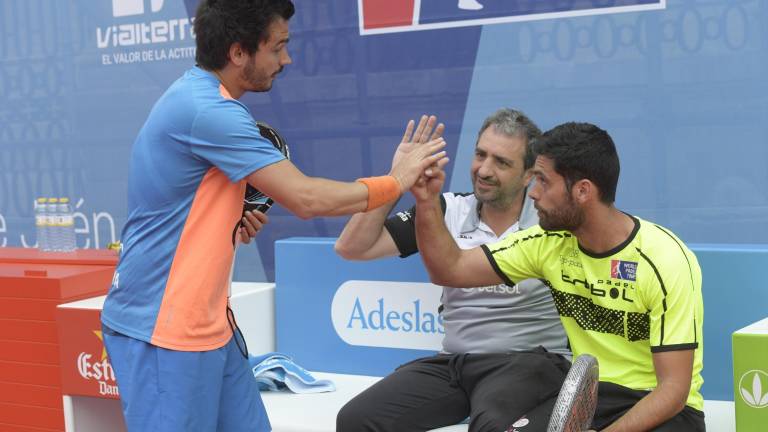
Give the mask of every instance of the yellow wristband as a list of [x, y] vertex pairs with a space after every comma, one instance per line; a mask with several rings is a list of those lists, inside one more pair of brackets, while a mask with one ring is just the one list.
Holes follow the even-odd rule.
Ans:
[[388, 175], [387, 176], [369, 177], [357, 179], [357, 181], [365, 184], [368, 189], [368, 200], [366, 212], [396, 200], [400, 197], [401, 191], [400, 182], [394, 176]]

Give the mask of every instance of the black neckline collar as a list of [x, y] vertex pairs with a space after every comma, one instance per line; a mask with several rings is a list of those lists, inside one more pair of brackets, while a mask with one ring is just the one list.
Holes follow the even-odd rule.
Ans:
[[586, 255], [593, 258], [606, 258], [618, 253], [622, 250], [633, 241], [637, 234], [639, 230], [640, 226], [640, 221], [632, 215], [622, 212], [628, 216], [632, 219], [634, 223], [634, 227], [632, 231], [628, 237], [620, 244], [614, 248], [602, 253], [598, 253], [592, 252], [586, 249], [577, 241], [580, 251]]

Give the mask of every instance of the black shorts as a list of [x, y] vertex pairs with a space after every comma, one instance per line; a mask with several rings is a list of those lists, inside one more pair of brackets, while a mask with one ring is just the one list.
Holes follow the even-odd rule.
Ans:
[[[570, 360], [540, 348], [532, 351], [497, 354], [442, 354], [413, 361], [404, 365], [347, 403], [338, 414], [336, 432], [412, 432], [428, 430], [459, 423], [469, 417], [469, 432], [493, 432], [514, 430], [513, 424], [524, 425], [524, 432], [544, 432], [556, 397], [570, 367]], [[547, 415], [540, 418], [525, 418], [526, 413], [543, 405]]]
[[[616, 384], [608, 382], [600, 382], [598, 389], [598, 404], [593, 422], [593, 429], [600, 430], [607, 427], [617, 420], [633, 407], [639, 400], [648, 395], [648, 391], [635, 390]], [[674, 417], [652, 430], [656, 432], [701, 432], [705, 431], [704, 413], [687, 405], [683, 410]]]

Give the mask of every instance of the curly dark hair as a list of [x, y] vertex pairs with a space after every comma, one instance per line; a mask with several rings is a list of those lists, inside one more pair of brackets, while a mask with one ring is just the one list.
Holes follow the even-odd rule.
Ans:
[[291, 0], [202, 0], [197, 10], [194, 22], [194, 29], [196, 36], [196, 61], [198, 65], [207, 70], [215, 70], [223, 68], [227, 64], [229, 49], [233, 43], [239, 43], [248, 54], [252, 54], [257, 50], [260, 43], [266, 41], [269, 36], [268, 29], [271, 23], [277, 18], [288, 20], [293, 16], [295, 9]]
[[537, 155], [545, 156], [553, 161], [555, 171], [564, 178], [569, 189], [576, 182], [582, 179], [587, 179], [596, 185], [599, 191], [601, 202], [610, 204], [614, 202], [620, 170], [620, 165], [618, 155], [613, 140], [606, 131], [590, 123], [582, 123], [568, 122], [560, 125], [544, 133], [538, 141], [536, 147]]

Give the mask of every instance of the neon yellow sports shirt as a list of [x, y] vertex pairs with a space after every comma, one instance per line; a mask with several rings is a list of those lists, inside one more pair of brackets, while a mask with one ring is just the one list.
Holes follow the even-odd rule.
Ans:
[[497, 243], [482, 246], [493, 268], [510, 287], [517, 281], [530, 278], [540, 278], [550, 287], [574, 354], [590, 353], [599, 359], [600, 379], [637, 390], [652, 390], [657, 384], [651, 353], [678, 350], [695, 350], [691, 386], [687, 404], [698, 410], [703, 410], [703, 399], [700, 393], [703, 346], [702, 334], [703, 308], [701, 289], [701, 271], [695, 255], [670, 231], [658, 225], [633, 217], [635, 227], [628, 239], [613, 250], [600, 254], [591, 253], [582, 249], [573, 235], [566, 231], [546, 231], [538, 226], [514, 233]]

